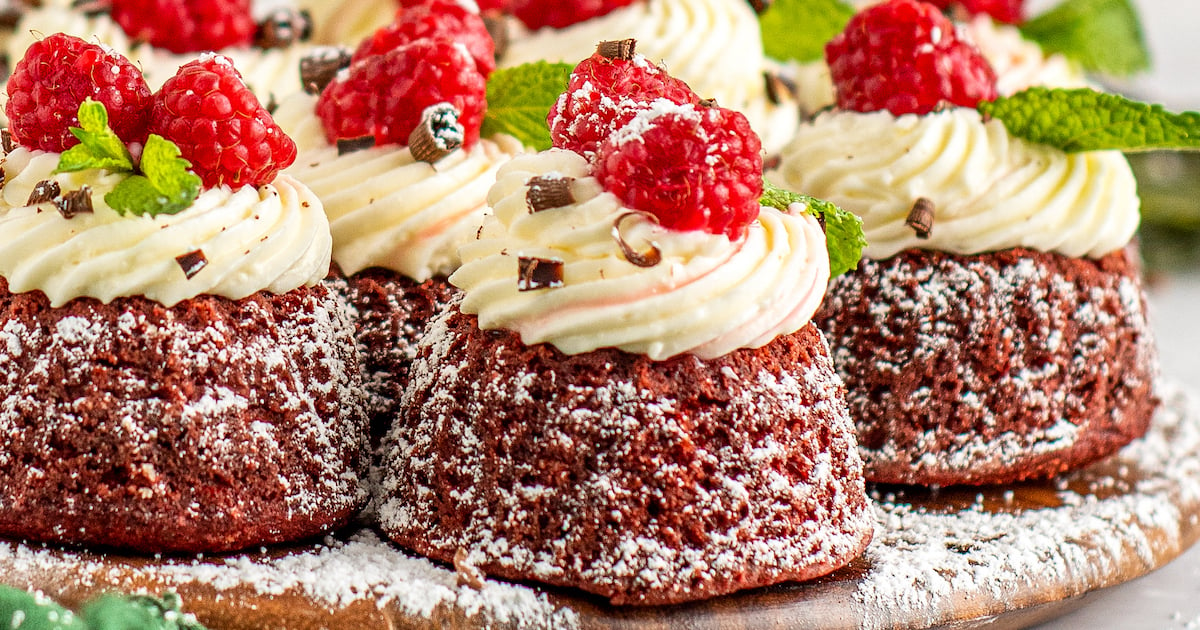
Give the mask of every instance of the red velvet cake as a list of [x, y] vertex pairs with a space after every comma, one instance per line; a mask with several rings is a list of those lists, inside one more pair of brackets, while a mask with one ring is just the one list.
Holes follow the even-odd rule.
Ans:
[[228, 58], [208, 53], [185, 65], [154, 94], [131, 62], [98, 45], [57, 33], [38, 41], [16, 66], [7, 87], [13, 148], [4, 155], [0, 215], [0, 359], [4, 364], [0, 409], [0, 535], [49, 542], [125, 547], [145, 552], [223, 551], [319, 535], [347, 523], [366, 500], [367, 432], [353, 323], [344, 303], [319, 283], [329, 270], [331, 241], [321, 202], [305, 185], [277, 172], [295, 157], [295, 147], [255, 99]]
[[858, 270], [834, 281], [817, 322], [828, 335], [837, 367], [845, 381], [870, 481], [934, 485], [1003, 483], [1052, 476], [1107, 456], [1144, 433], [1156, 407], [1156, 354], [1147, 322], [1136, 250], [1129, 245], [1139, 223], [1139, 202], [1131, 167], [1119, 151], [1054, 145], [1037, 125], [1048, 119], [1087, 136], [1088, 115], [1058, 123], [1053, 116], [1072, 116], [1071, 108], [1047, 104], [1095, 97], [1089, 90], [1037, 92], [1016, 96], [1025, 108], [1000, 117], [982, 114], [996, 100], [995, 75], [976, 48], [955, 36], [953, 26], [935, 6], [913, 0], [890, 0], [863, 10], [825, 49], [837, 89], [838, 107], [805, 122], [770, 177], [782, 186], [821, 197], [861, 216], [868, 244]]
[[864, 419], [859, 428], [860, 448], [873, 481], [933, 484], [990, 483], [1050, 475], [1086, 465], [1114, 451], [1144, 432], [1156, 406], [1156, 352], [1147, 323], [1135, 251], [1129, 247], [1094, 261], [1020, 249], [967, 257], [912, 249], [885, 260], [864, 260], [857, 272], [834, 279], [817, 321], [829, 338], [835, 361], [851, 395], [848, 399], [853, 417]]
[[818, 218], [798, 204], [762, 207], [761, 146], [741, 114], [700, 102], [686, 87], [620, 43], [602, 44], [598, 53], [578, 66], [550, 118], [580, 116], [581, 125], [550, 125], [557, 144], [595, 149], [585, 153], [562, 149], [518, 156], [502, 167], [488, 197], [494, 213], [485, 220], [477, 239], [459, 249], [464, 263], [449, 279], [463, 294], [432, 322], [420, 344], [394, 425], [381, 446], [379, 510], [383, 529], [398, 544], [463, 570], [579, 588], [620, 604], [668, 604], [828, 574], [859, 555], [872, 537], [873, 522], [842, 384], [836, 376], [823, 338], [811, 322], [831, 273], [829, 255]]

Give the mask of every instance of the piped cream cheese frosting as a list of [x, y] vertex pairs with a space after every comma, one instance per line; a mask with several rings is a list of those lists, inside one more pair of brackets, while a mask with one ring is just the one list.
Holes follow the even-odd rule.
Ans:
[[[661, 360], [687, 352], [706, 360], [743, 348], [760, 347], [807, 324], [820, 304], [830, 276], [824, 234], [816, 220], [805, 212], [785, 213], [766, 207], [739, 240], [698, 231], [672, 231], [625, 207], [589, 175], [586, 160], [572, 151], [554, 150], [518, 156], [502, 167], [488, 198], [495, 211], [485, 221], [478, 238], [459, 249], [464, 263], [449, 281], [465, 291], [461, 311], [476, 314], [482, 329], [504, 328], [518, 332], [525, 344], [549, 343], [571, 355], [609, 346]], [[568, 178], [573, 200], [569, 205], [533, 212], [527, 201], [530, 180], [535, 177]], [[521, 290], [522, 258], [561, 264], [561, 286]], [[622, 245], [638, 253], [658, 249], [662, 260], [648, 267], [632, 264]]]
[[661, 63], [671, 75], [684, 81], [702, 98], [714, 98], [720, 106], [740, 111], [746, 115], [768, 151], [773, 152], [791, 137], [799, 120], [798, 104], [790, 96], [774, 104], [769, 97], [764, 72], [774, 70], [764, 55], [758, 19], [747, 0], [641, 0], [601, 16], [560, 29], [546, 27], [530, 33], [515, 33], [499, 62], [502, 68], [542, 60], [574, 64], [592, 54], [599, 41], [632, 38], [637, 40], [636, 51], [654, 63]]
[[1061, 54], [1046, 54], [1038, 44], [1023, 37], [1017, 27], [996, 22], [986, 15], [978, 15], [959, 27], [966, 39], [974, 43], [991, 65], [997, 77], [997, 94], [1010, 95], [1030, 87], [1039, 86], [1073, 88], [1091, 86], [1080, 66]]
[[[1116, 150], [1071, 153], [1011, 136], [999, 120], [984, 121], [975, 109], [956, 108], [930, 114], [895, 116], [888, 112], [825, 112], [804, 125], [783, 152], [780, 165], [767, 176], [775, 184], [829, 201], [861, 216], [868, 245], [863, 256], [875, 259], [886, 258], [911, 247], [966, 255], [1019, 247], [1077, 257], [1097, 258], [1127, 245], [1141, 220], [1135, 180], [1126, 158]], [[917, 199], [924, 197], [933, 203], [933, 230], [925, 239], [905, 222]]]
[[287, 173], [306, 183], [322, 201], [330, 223], [333, 240], [333, 259], [347, 276], [370, 267], [383, 267], [421, 282], [431, 277], [447, 275], [459, 266], [458, 245], [473, 239], [488, 210], [486, 198], [500, 166], [526, 149], [516, 138], [503, 134], [482, 138], [470, 148], [458, 148], [432, 164], [415, 159], [408, 147], [387, 144], [342, 154], [325, 140], [319, 118], [313, 114], [316, 97], [302, 93], [286, 100], [276, 112], [276, 121], [297, 143], [300, 152]]
[[[320, 200], [304, 185], [283, 174], [267, 185], [233, 190], [226, 186], [203, 190], [189, 208], [175, 215], [142, 216], [122, 215], [105, 204], [104, 198], [125, 176], [100, 170], [53, 174], [59, 154], [18, 148], [8, 154], [4, 167], [6, 182], [0, 195], [0, 271], [13, 293], [41, 290], [55, 307], [79, 297], [92, 297], [106, 303], [117, 297], [142, 296], [168, 306], [204, 294], [239, 299], [263, 290], [279, 294], [319, 282], [328, 272], [331, 248], [328, 224]], [[94, 211], [66, 218], [49, 203], [27, 205], [30, 193], [40, 181], [55, 180], [64, 192], [90, 186]], [[195, 259], [198, 251], [205, 262], [190, 278], [179, 257]]]

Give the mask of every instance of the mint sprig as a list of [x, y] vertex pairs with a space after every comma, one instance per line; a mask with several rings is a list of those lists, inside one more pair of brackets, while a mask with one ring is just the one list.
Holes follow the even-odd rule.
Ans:
[[862, 252], [867, 244], [861, 219], [849, 211], [844, 210], [832, 203], [780, 188], [765, 180], [760, 204], [785, 211], [794, 203], [802, 204], [808, 213], [822, 220], [825, 232], [830, 265], [831, 277], [836, 277], [856, 268], [862, 256]]
[[139, 166], [143, 174], [134, 174], [121, 181], [112, 191], [105, 195], [105, 202], [120, 214], [175, 214], [189, 207], [198, 195], [201, 183], [201, 178], [188, 170], [190, 163], [180, 157], [180, 151], [175, 144], [151, 133], [143, 150]]
[[102, 169], [114, 173], [131, 173], [103, 198], [109, 206], [122, 215], [143, 215], [152, 217], [161, 214], [175, 214], [189, 207], [199, 194], [201, 179], [189, 170], [190, 163], [180, 157], [180, 151], [175, 144], [157, 135], [150, 135], [136, 166], [123, 140], [117, 136], [108, 124], [108, 114], [103, 104], [87, 98], [76, 111], [81, 126], [69, 129], [81, 142], [61, 153], [55, 173], [74, 172], [91, 169]]
[[539, 61], [509, 68], [497, 69], [488, 79], [486, 95], [488, 106], [481, 128], [481, 134], [487, 136], [502, 133], [514, 136], [524, 144], [537, 150], [544, 150], [551, 147], [551, 140], [546, 120], [549, 111], [566, 86], [574, 65]]
[[69, 128], [71, 132], [81, 143], [69, 148], [61, 154], [59, 163], [54, 173], [73, 172], [95, 168], [104, 169], [113, 172], [122, 172], [134, 170], [133, 160], [124, 143], [108, 125], [108, 115], [104, 105], [89, 98], [81, 103], [76, 113], [81, 126]]
[[1137, 12], [1128, 0], [1066, 0], [1048, 11], [1025, 22], [1020, 28], [1023, 36], [1037, 43], [1048, 53], [1059, 53], [1080, 63], [1086, 71], [1115, 76], [1126, 76], [1148, 69], [1150, 65], [1150, 56], [1146, 46]]
[[1117, 150], [1128, 152], [1159, 150], [1200, 150], [1200, 112], [1170, 113], [1161, 106], [1137, 102], [1116, 94], [1104, 93], [1086, 88], [1071, 89], [1036, 87], [989, 102], [981, 102], [977, 108], [984, 116], [1001, 120], [1010, 133], [1031, 141], [1050, 145], [1068, 152], [1100, 150]]
[[41, 594], [34, 594], [12, 587], [0, 585], [0, 628], [20, 628], [24, 630], [206, 630], [192, 616], [181, 613], [181, 599], [174, 593], [166, 593], [160, 598], [144, 595], [105, 594], [91, 600], [76, 614]]
[[792, 60], [802, 63], [824, 60], [824, 45], [843, 30], [855, 13], [855, 9], [850, 5], [839, 0], [775, 0], [759, 18], [764, 52], [767, 57], [782, 61]]

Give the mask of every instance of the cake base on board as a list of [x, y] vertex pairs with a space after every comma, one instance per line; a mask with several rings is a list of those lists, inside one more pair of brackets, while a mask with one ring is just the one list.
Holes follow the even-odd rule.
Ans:
[[884, 486], [872, 488], [877, 525], [872, 546], [853, 564], [823, 579], [760, 589], [688, 605], [617, 608], [577, 592], [488, 579], [480, 583], [447, 567], [407, 554], [385, 540], [367, 522], [312, 544], [218, 556], [142, 558], [0, 540], [0, 582], [38, 590], [71, 606], [107, 589], [179, 592], [186, 608], [211, 629], [270, 628], [518, 627], [522, 628], [779, 627], [828, 630], [858, 628], [1018, 628], [1044, 621], [1084, 604], [1088, 593], [1142, 576], [1172, 560], [1200, 538], [1200, 395], [1170, 384], [1161, 388], [1164, 402], [1146, 435], [1097, 465], [1053, 481], [996, 487], [932, 490]]

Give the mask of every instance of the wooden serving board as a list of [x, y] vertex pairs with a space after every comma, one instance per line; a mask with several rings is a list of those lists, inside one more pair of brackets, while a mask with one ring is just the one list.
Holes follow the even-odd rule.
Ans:
[[146, 558], [0, 541], [0, 580], [19, 587], [39, 589], [71, 606], [106, 589], [161, 591], [171, 589], [183, 595], [184, 607], [213, 630], [251, 628], [436, 628], [527, 627], [627, 629], [672, 628], [783, 628], [828, 630], [858, 628], [1018, 628], [1044, 621], [1084, 603], [1088, 593], [1139, 577], [1167, 563], [1200, 538], [1200, 395], [1167, 385], [1163, 405], [1147, 435], [1104, 462], [1056, 481], [979, 489], [926, 490], [894, 487], [872, 487], [877, 521], [875, 539], [862, 558], [825, 579], [751, 591], [689, 605], [620, 609], [578, 592], [491, 580], [475, 589], [450, 568], [410, 556], [387, 542], [367, 523], [307, 545], [212, 557]]

